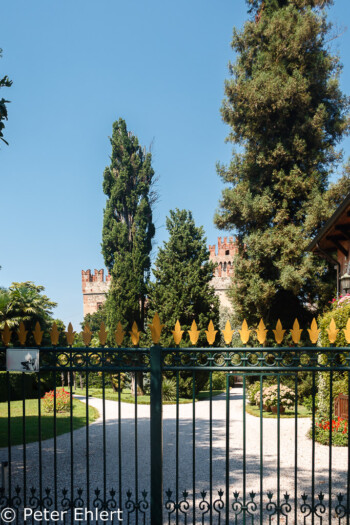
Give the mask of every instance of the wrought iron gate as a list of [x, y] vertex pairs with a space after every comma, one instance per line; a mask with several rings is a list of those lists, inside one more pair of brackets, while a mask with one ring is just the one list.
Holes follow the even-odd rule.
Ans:
[[[2, 374], [1, 381], [7, 392], [7, 447], [0, 449], [0, 507], [1, 523], [36, 523], [133, 523], [159, 525], [166, 523], [204, 524], [327, 523], [349, 524], [350, 466], [350, 446], [334, 447], [334, 417], [333, 390], [334, 378], [342, 377], [346, 390], [341, 394], [350, 396], [350, 347], [317, 347], [317, 325], [309, 329], [312, 346], [300, 348], [296, 332], [292, 333], [294, 346], [281, 347], [284, 332], [281, 326], [275, 330], [276, 347], [263, 346], [266, 329], [260, 325], [257, 332], [261, 347], [179, 348], [179, 326], [174, 330], [175, 348], [163, 348], [158, 345], [161, 326], [157, 316], [151, 327], [154, 346], [140, 349], [135, 330], [135, 348], [121, 348], [122, 340], [116, 334], [118, 347], [106, 348], [106, 335], [102, 326], [99, 349], [90, 347], [91, 334], [85, 329], [84, 348], [73, 348], [73, 329], [67, 330], [68, 347], [57, 347], [57, 333], [52, 331], [52, 347], [40, 347], [40, 368], [37, 373], [37, 439], [28, 441], [27, 390], [26, 373], [21, 374], [20, 416], [14, 414], [10, 370]], [[84, 379], [85, 418], [89, 421], [89, 408], [94, 405], [100, 411], [100, 419], [75, 431], [74, 407], [70, 404], [68, 433], [59, 435], [56, 408], [61, 373], [68, 374], [70, 399], [74, 398], [73, 374], [81, 374]], [[136, 381], [134, 404], [123, 404], [121, 397], [122, 374], [126, 372], [141, 372], [150, 377], [150, 405], [141, 404]], [[317, 444], [317, 386], [321, 379], [329, 385], [327, 443]], [[52, 438], [43, 440], [46, 421], [42, 409], [43, 386], [50, 379], [53, 385]], [[309, 374], [312, 392], [309, 417], [302, 418], [300, 411], [300, 375]], [[162, 400], [162, 385], [166, 376], [173, 376], [175, 383], [175, 402], [166, 406]], [[277, 415], [268, 418], [264, 405], [266, 383], [273, 387]], [[284, 418], [282, 400], [286, 383], [294, 392], [289, 418]], [[180, 380], [185, 375], [192, 389], [192, 399], [187, 403], [180, 403]], [[206, 400], [197, 401], [196, 380], [204, 374], [209, 382]], [[214, 396], [213, 373], [225, 373], [226, 387], [223, 393]], [[10, 333], [6, 327], [3, 334], [4, 347], [0, 349], [1, 370], [5, 371], [6, 353], [10, 351]], [[98, 374], [101, 382], [101, 399], [90, 398], [91, 380]], [[254, 377], [258, 403], [253, 412], [248, 400], [248, 386]], [[106, 387], [112, 373], [117, 387], [114, 402], [106, 398]], [[240, 334], [244, 345], [248, 343], [250, 332], [244, 324]], [[231, 378], [234, 374], [242, 377], [242, 386], [234, 389]], [[209, 326], [207, 334], [209, 345], [214, 343], [216, 332]], [[330, 330], [330, 342], [334, 343], [337, 331], [334, 325]], [[227, 343], [233, 332], [227, 327], [223, 334]], [[196, 327], [190, 338], [195, 345]], [[19, 348], [26, 348], [24, 335]], [[347, 437], [347, 422], [341, 421]]]

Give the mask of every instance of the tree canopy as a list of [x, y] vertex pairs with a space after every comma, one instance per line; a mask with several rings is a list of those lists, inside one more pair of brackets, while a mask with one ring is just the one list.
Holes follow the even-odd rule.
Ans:
[[15, 333], [21, 321], [23, 322], [28, 333], [28, 341], [33, 341], [32, 334], [35, 328], [36, 323], [39, 322], [41, 328], [44, 332], [44, 340], [48, 341], [48, 331], [53, 322], [52, 313], [57, 304], [49, 299], [43, 292], [45, 288], [40, 285], [36, 285], [32, 282], [14, 282], [8, 289], [0, 288], [0, 328], [3, 329], [5, 322]]
[[[6, 140], [4, 138], [3, 131], [5, 126], [4, 121], [8, 119], [7, 104], [10, 102], [2, 97], [0, 100], [0, 140], [5, 143], [8, 144]], [[13, 84], [11, 80], [9, 80], [8, 76], [3, 76], [5, 77], [0, 78], [0, 89], [4, 87], [9, 87]], [[2, 49], [0, 49], [0, 59], [2, 56]]]
[[187, 330], [191, 329], [191, 325], [194, 319], [201, 330], [202, 328], [199, 344], [208, 346], [204, 332], [207, 328], [211, 319], [218, 329], [219, 317], [219, 301], [210, 283], [213, 276], [214, 264], [209, 261], [209, 254], [203, 228], [196, 226], [191, 211], [177, 209], [170, 212], [166, 222], [166, 226], [170, 238], [159, 248], [153, 272], [156, 280], [151, 284], [149, 294], [149, 319], [152, 319], [155, 312], [159, 313], [161, 321], [164, 325], [162, 344], [166, 346], [173, 346], [174, 342], [171, 333], [175, 326], [176, 321], [179, 320], [188, 345]]
[[237, 230], [241, 250], [235, 261], [232, 300], [237, 317], [256, 322], [261, 316], [270, 321], [279, 317], [290, 323], [291, 317], [308, 315], [308, 306], [326, 301], [330, 290], [328, 264], [304, 253], [311, 238], [334, 209], [319, 203], [337, 202], [336, 192], [342, 193], [349, 182], [333, 187], [331, 195], [327, 194], [329, 175], [341, 157], [336, 148], [348, 128], [349, 99], [341, 93], [339, 86], [339, 60], [327, 50], [326, 39], [331, 29], [321, 8], [332, 2], [325, 0], [248, 0], [251, 16], [242, 31], [234, 30], [232, 45], [237, 54], [236, 63], [230, 65], [231, 77], [226, 83], [222, 114], [224, 120], [231, 128], [228, 140], [240, 147], [234, 154], [229, 166], [218, 166], [218, 173], [226, 184], [215, 221], [219, 228]]
[[127, 131], [125, 120], [120, 119], [113, 124], [113, 134], [110, 140], [112, 148], [111, 165], [104, 170], [103, 191], [108, 196], [104, 213], [102, 237], [102, 253], [107, 267], [112, 275], [111, 284], [106, 303], [107, 325], [111, 334], [119, 320], [125, 326], [130, 326], [135, 320], [142, 329], [144, 318], [144, 305], [150, 271], [150, 255], [155, 228], [152, 219], [152, 192], [151, 188], [154, 175], [154, 171], [151, 164], [151, 154], [142, 149], [136, 136]]

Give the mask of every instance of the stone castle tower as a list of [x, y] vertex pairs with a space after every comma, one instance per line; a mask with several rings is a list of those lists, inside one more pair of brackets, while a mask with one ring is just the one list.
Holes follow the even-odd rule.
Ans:
[[[216, 245], [209, 245], [210, 260], [218, 264], [213, 276], [212, 283], [219, 298], [221, 306], [231, 309], [233, 308], [226, 294], [227, 291], [230, 286], [231, 278], [233, 274], [233, 260], [238, 251], [237, 241], [230, 237], [228, 242], [226, 236], [223, 240], [218, 236], [218, 249], [216, 254]], [[110, 284], [111, 276], [108, 274], [104, 280], [104, 269], [95, 270], [93, 275], [90, 269], [86, 271], [82, 270], [82, 279], [83, 309], [84, 317], [89, 313], [91, 314], [97, 311], [102, 306], [105, 301]]]
[[90, 269], [86, 270], [87, 271], [82, 270], [82, 282], [83, 304], [83, 312], [84, 316], [96, 312], [102, 306], [105, 301], [107, 292], [109, 288], [111, 276], [108, 274], [105, 281], [104, 278], [104, 269], [94, 270], [94, 275], [92, 274]]
[[233, 262], [234, 258], [238, 252], [238, 244], [236, 239], [235, 242], [231, 236], [227, 242], [227, 237], [224, 237], [223, 242], [220, 236], [218, 238], [218, 249], [216, 254], [216, 245], [209, 245], [209, 250], [210, 254], [209, 259], [218, 265], [214, 273], [212, 284], [219, 298], [221, 306], [232, 310], [232, 305], [226, 294], [230, 286], [233, 273]]

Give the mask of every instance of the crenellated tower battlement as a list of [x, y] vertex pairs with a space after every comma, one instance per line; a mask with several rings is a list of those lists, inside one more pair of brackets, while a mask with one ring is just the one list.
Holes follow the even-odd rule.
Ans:
[[[209, 245], [209, 259], [217, 264], [212, 281], [216, 294], [218, 295], [222, 306], [232, 309], [231, 303], [227, 297], [226, 293], [230, 286], [233, 273], [233, 262], [234, 258], [238, 252], [238, 242], [231, 237], [229, 239], [218, 237], [217, 250], [215, 245]], [[104, 304], [111, 280], [111, 275], [107, 274], [105, 279], [105, 269], [91, 271], [89, 268], [87, 271], [82, 270], [82, 282], [83, 304], [84, 317], [89, 313], [91, 314], [97, 311]]]
[[95, 269], [93, 275], [90, 269], [86, 270], [87, 271], [82, 270], [82, 283], [83, 303], [84, 317], [89, 313], [91, 314], [97, 311], [104, 304], [109, 287], [111, 278], [110, 274], [107, 274], [106, 279], [104, 279], [104, 269], [99, 270]]
[[219, 297], [221, 306], [223, 306], [232, 309], [232, 305], [227, 296], [226, 293], [230, 286], [233, 273], [233, 267], [234, 259], [238, 252], [238, 241], [231, 236], [227, 241], [227, 237], [222, 238], [218, 236], [217, 251], [216, 253], [216, 245], [209, 245], [209, 251], [210, 253], [209, 260], [217, 264], [212, 281], [212, 284], [216, 293]]

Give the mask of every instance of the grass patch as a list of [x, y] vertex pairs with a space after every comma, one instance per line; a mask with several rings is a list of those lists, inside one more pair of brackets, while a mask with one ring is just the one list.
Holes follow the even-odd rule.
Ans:
[[[200, 391], [198, 394], [196, 399], [199, 400], [203, 400], [210, 399], [210, 391], [208, 390], [206, 391]], [[213, 397], [221, 394], [226, 392], [226, 390], [212, 390], [212, 395]]]
[[[125, 388], [121, 394], [121, 402], [131, 403], [135, 403], [135, 396], [131, 394], [131, 390]], [[105, 399], [107, 400], [118, 401], [119, 397], [118, 392], [114, 392], [112, 388], [105, 388]], [[89, 388], [89, 397], [102, 398], [102, 389], [101, 388]], [[150, 395], [143, 395], [145, 396], [138, 395], [137, 400], [138, 404], [150, 404]], [[202, 400], [209, 399], [210, 395], [209, 391], [201, 391], [197, 396], [196, 400]], [[86, 395], [86, 389], [75, 388], [74, 394], [84, 396]], [[180, 396], [179, 401], [180, 404], [192, 403], [192, 399], [182, 398]], [[213, 396], [220, 394], [225, 391], [217, 390], [213, 390]], [[175, 399], [174, 401], [163, 401], [164, 405], [172, 404], [176, 403]]]
[[[25, 399], [25, 423], [26, 443], [38, 441], [39, 436], [38, 399]], [[11, 445], [19, 445], [23, 443], [23, 401], [12, 401], [10, 406], [11, 410], [10, 426], [11, 434]], [[8, 402], [0, 402], [0, 447], [8, 447]], [[54, 435], [54, 415], [43, 411], [43, 407], [41, 405], [41, 440], [52, 438]], [[86, 425], [86, 404], [77, 400], [73, 400], [73, 429], [75, 430]], [[70, 432], [70, 412], [56, 413], [56, 434], [59, 435]], [[89, 424], [99, 417], [99, 412], [93, 407], [89, 407]]]
[[[260, 407], [254, 405], [246, 404], [246, 412], [256, 417], [260, 417]], [[301, 405], [298, 405], [298, 417], [304, 418], [309, 417], [312, 415], [310, 410]], [[295, 411], [287, 409], [284, 414], [280, 414], [280, 418], [295, 418]], [[277, 414], [273, 414], [272, 412], [267, 412], [263, 410], [262, 414], [264, 418], [277, 418]]]

